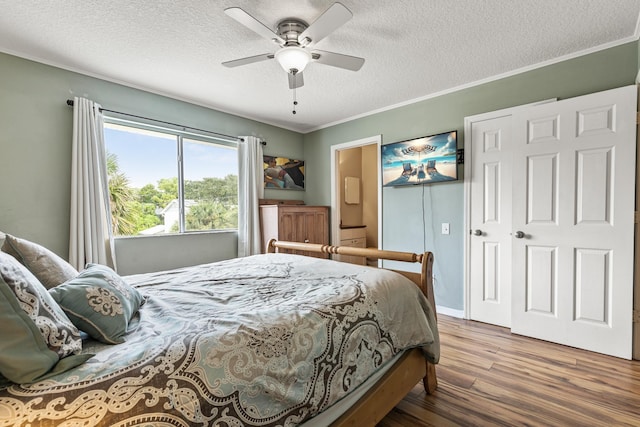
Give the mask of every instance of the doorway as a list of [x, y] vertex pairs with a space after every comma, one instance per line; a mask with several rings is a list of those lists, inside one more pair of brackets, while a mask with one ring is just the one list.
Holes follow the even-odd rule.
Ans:
[[[342, 227], [359, 226], [366, 226], [366, 247], [382, 248], [381, 237], [381, 190], [380, 157], [381, 134], [357, 140], [334, 145], [331, 148], [331, 244], [336, 245], [340, 244]], [[347, 203], [345, 199], [345, 188], [347, 183], [352, 186], [356, 183], [357, 187], [358, 198]]]

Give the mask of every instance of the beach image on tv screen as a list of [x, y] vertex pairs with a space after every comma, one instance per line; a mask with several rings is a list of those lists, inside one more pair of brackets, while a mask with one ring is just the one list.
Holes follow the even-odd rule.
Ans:
[[457, 138], [456, 131], [443, 133], [389, 144], [381, 146], [381, 156], [383, 176], [383, 187], [422, 184], [457, 180]]

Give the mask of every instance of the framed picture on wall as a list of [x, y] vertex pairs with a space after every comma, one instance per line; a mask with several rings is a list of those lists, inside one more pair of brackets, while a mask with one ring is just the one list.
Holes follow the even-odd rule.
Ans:
[[264, 189], [271, 189], [305, 190], [304, 160], [299, 160], [282, 157], [263, 155], [264, 182]]

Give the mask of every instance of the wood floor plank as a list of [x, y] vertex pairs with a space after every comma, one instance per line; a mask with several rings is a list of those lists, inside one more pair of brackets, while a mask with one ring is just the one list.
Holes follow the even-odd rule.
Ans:
[[468, 374], [456, 371], [455, 369], [442, 369], [437, 371], [438, 381], [444, 381], [449, 384], [468, 389], [473, 385], [477, 378], [471, 373]]
[[377, 427], [413, 426], [417, 427], [498, 426], [640, 426], [640, 362], [620, 359], [513, 334], [506, 328], [440, 315], [441, 363], [436, 367], [439, 385], [434, 394], [428, 396], [419, 383]]

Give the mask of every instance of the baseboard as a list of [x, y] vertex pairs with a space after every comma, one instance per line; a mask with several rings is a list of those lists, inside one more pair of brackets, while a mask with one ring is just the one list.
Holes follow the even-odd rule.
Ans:
[[448, 307], [440, 306], [436, 305], [436, 312], [439, 314], [460, 318], [464, 318], [464, 311], [462, 310], [453, 309]]

